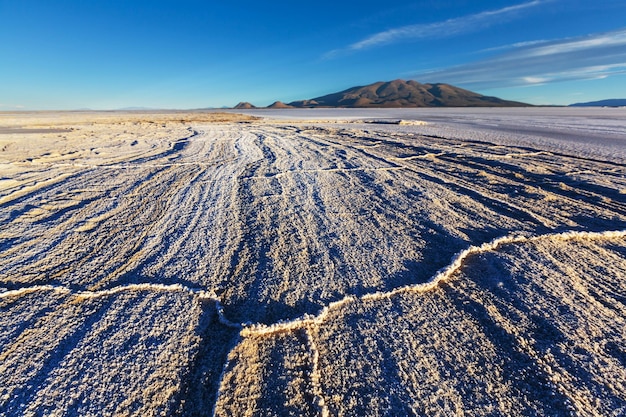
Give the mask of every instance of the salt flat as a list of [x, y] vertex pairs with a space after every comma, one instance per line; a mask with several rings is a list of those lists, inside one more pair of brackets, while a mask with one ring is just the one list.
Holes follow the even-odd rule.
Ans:
[[251, 117], [204, 113], [2, 113], [0, 121], [0, 415], [557, 415], [620, 415], [626, 413], [626, 115], [622, 109], [520, 109], [246, 111]]

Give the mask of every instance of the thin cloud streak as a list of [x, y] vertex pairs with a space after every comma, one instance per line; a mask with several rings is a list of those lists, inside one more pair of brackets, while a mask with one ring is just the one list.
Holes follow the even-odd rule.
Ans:
[[377, 33], [357, 42], [352, 44], [345, 48], [333, 50], [325, 54], [324, 58], [332, 58], [347, 52], [354, 52], [371, 48], [390, 44], [409, 39], [414, 39], [443, 38], [470, 32], [496, 24], [501, 23], [512, 17], [519, 12], [545, 3], [550, 0], [534, 0], [532, 1], [495, 10], [485, 11], [480, 13], [428, 24], [420, 24], [405, 26]]
[[475, 52], [477, 53], [481, 53], [501, 51], [537, 45], [540, 44], [545, 44], [549, 42], [548, 40], [535, 40], [531, 41], [526, 41], [514, 43], [509, 45], [505, 45], [494, 47], [483, 49]]
[[25, 109], [25, 106], [20, 104], [12, 104], [14, 105], [0, 103], [0, 108], [9, 109], [11, 110], [15, 109], [19, 110], [21, 109]]
[[545, 56], [559, 54], [570, 53], [578, 51], [584, 51], [595, 48], [607, 48], [613, 46], [617, 46], [618, 47], [626, 45], [626, 31], [621, 32], [614, 32], [603, 34], [593, 37], [589, 37], [576, 40], [566, 41], [561, 43], [551, 44], [530, 49], [528, 52], [530, 56]]
[[444, 82], [476, 89], [537, 85], [555, 82], [566, 81], [605, 78], [613, 75], [622, 74], [626, 71], [626, 28], [618, 31], [597, 34], [581, 37], [531, 43], [514, 46], [509, 52], [475, 62], [449, 68], [411, 74], [411, 77], [424, 82]]

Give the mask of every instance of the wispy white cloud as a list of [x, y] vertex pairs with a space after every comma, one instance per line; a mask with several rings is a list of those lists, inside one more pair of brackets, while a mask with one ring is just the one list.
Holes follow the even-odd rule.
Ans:
[[508, 52], [478, 61], [454, 67], [411, 74], [411, 77], [424, 82], [444, 82], [476, 89], [545, 84], [553, 82], [575, 80], [605, 78], [613, 75], [626, 73], [626, 28], [617, 31], [595, 34], [582, 37], [519, 44], [510, 46]]
[[0, 108], [9, 109], [9, 110], [20, 109], [25, 109], [25, 106], [20, 104], [8, 104], [0, 103]]
[[511, 44], [499, 46], [495, 47], [487, 48], [477, 51], [477, 53], [493, 52], [513, 49], [541, 44], [544, 44], [548, 42], [547, 40], [534, 40], [532, 41], [528, 41], [518, 42]]
[[560, 54], [574, 53], [578, 51], [587, 51], [591, 49], [608, 48], [613, 46], [622, 47], [626, 44], [626, 31], [614, 32], [596, 35], [589, 37], [566, 40], [562, 42], [552, 43], [547, 42], [545, 45], [540, 45], [533, 48], [529, 48], [526, 52], [528, 56], [544, 56]]
[[377, 33], [367, 37], [344, 48], [336, 49], [325, 54], [324, 58], [331, 58], [345, 53], [358, 51], [394, 43], [405, 40], [427, 39], [448, 37], [478, 30], [513, 18], [521, 12], [545, 3], [550, 0], [534, 0], [532, 1], [498, 9], [432, 23], [411, 25], [391, 29]]

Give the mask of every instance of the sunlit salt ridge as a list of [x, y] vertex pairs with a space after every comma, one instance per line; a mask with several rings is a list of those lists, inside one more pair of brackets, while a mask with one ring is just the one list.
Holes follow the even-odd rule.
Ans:
[[68, 287], [49, 285], [41, 285], [0, 292], [0, 298], [9, 298], [18, 297], [36, 292], [46, 292], [50, 291], [84, 300], [110, 296], [125, 292], [178, 292], [185, 293], [201, 301], [213, 301], [221, 323], [229, 327], [240, 328], [242, 337], [265, 335], [302, 328], [312, 325], [318, 325], [323, 324], [330, 310], [337, 309], [349, 303], [373, 301], [390, 298], [402, 293], [408, 292], [423, 293], [432, 290], [448, 280], [462, 267], [464, 262], [468, 257], [496, 250], [505, 245], [520, 243], [530, 243], [542, 239], [552, 239], [560, 241], [579, 240], [596, 240], [626, 238], [626, 230], [600, 232], [568, 231], [537, 236], [523, 236], [515, 234], [494, 239], [479, 246], [472, 246], [456, 254], [449, 265], [443, 268], [425, 283], [405, 286], [394, 289], [390, 291], [369, 293], [359, 296], [350, 295], [340, 300], [333, 302], [322, 308], [317, 315], [307, 315], [293, 320], [283, 321], [271, 324], [256, 324], [249, 322], [238, 324], [226, 318], [221, 301], [214, 292], [209, 290], [189, 288], [180, 284], [167, 285], [146, 283], [125, 285], [99, 291], [74, 291]]

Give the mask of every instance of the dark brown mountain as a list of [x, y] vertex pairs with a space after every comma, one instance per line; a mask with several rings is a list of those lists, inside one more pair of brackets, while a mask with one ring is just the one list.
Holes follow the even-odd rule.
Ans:
[[500, 99], [496, 97], [484, 96], [480, 94], [447, 84], [422, 84], [416, 81], [395, 80], [390, 82], [379, 82], [365, 86], [354, 87], [343, 91], [319, 97], [309, 100], [302, 100], [289, 103], [291, 107], [385, 107], [391, 108], [400, 107], [510, 107], [529, 106], [528, 104]]
[[293, 106], [289, 104], [286, 104], [280, 101], [276, 101], [266, 108], [280, 109], [293, 108]]
[[236, 109], [256, 109], [257, 107], [252, 104], [248, 102], [240, 102], [233, 108]]

